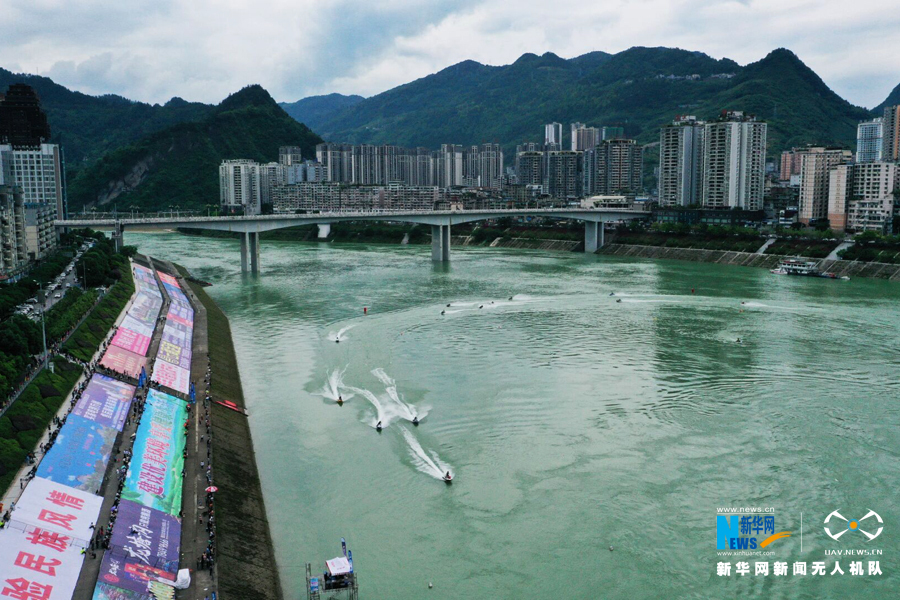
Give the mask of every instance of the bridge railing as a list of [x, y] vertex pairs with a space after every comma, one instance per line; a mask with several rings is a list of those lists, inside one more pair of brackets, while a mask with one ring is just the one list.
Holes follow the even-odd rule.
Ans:
[[303, 213], [281, 213], [265, 215], [200, 215], [175, 211], [150, 214], [136, 214], [117, 212], [102, 213], [96, 212], [70, 215], [65, 222], [125, 222], [129, 224], [138, 224], [142, 223], [153, 224], [175, 222], [179, 223], [229, 221], [259, 221], [293, 219], [362, 217], [390, 215], [415, 216], [476, 214], [483, 213], [517, 215], [533, 215], [566, 213], [571, 214], [583, 214], [609, 212], [632, 212], [642, 214], [648, 212], [637, 208], [612, 208], [550, 207], [543, 208], [484, 209], [412, 210], [381, 208], [347, 211], [321, 212], [311, 211]]

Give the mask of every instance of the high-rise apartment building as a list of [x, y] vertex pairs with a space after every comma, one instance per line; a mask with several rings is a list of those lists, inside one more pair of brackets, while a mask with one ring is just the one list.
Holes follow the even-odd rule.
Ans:
[[66, 215], [64, 162], [60, 146], [49, 143], [51, 133], [46, 115], [41, 108], [38, 95], [29, 85], [13, 83], [0, 103], [0, 183], [21, 187], [26, 204], [40, 203], [51, 206], [55, 216], [62, 218]]
[[579, 197], [581, 193], [581, 153], [570, 151], [552, 151], [546, 153], [544, 159], [544, 173], [543, 180], [546, 192], [555, 198], [562, 199]]
[[704, 123], [689, 115], [676, 117], [671, 125], [661, 128], [660, 133], [659, 186], [659, 201], [662, 206], [680, 206], [699, 205], [702, 199], [701, 190]]
[[259, 165], [254, 161], [246, 159], [237, 159], [233, 160], [224, 160], [219, 167], [220, 191], [220, 203], [224, 212], [231, 213], [241, 211], [247, 215], [253, 215], [260, 214], [262, 201], [260, 184]]
[[599, 195], [614, 195], [635, 196], [642, 188], [642, 174], [643, 162], [642, 147], [633, 140], [627, 139], [614, 139], [601, 142], [599, 145], [584, 152], [583, 181], [583, 193], [588, 196]]
[[853, 166], [852, 183], [847, 204], [847, 228], [855, 232], [874, 231], [881, 233], [891, 233], [894, 217], [900, 215], [900, 205], [894, 195], [900, 188], [900, 163], [882, 162], [858, 164]]
[[25, 84], [12, 84], [8, 89], [0, 104], [0, 144], [8, 144], [17, 148], [22, 147], [34, 147], [49, 142], [51, 133], [46, 114], [42, 111], [37, 93], [29, 86]]
[[782, 152], [780, 160], [780, 165], [779, 180], [787, 182], [791, 181], [793, 177], [799, 177], [801, 164], [800, 155], [801, 150], [797, 148], [792, 148], [791, 150]]
[[799, 198], [799, 222], [809, 225], [826, 218], [828, 210], [830, 173], [833, 168], [842, 164], [849, 163], [852, 159], [852, 152], [840, 148], [810, 147], [800, 152], [801, 162], [801, 180]]
[[515, 166], [517, 180], [519, 184], [528, 186], [543, 185], [544, 169], [544, 153], [540, 151], [523, 151], [517, 153], [516, 157]]
[[882, 160], [883, 144], [883, 118], [879, 117], [871, 120], [859, 123], [857, 131], [857, 145], [856, 162], [861, 163], [876, 162]]
[[300, 164], [303, 162], [301, 148], [297, 146], [281, 146], [279, 149], [279, 164], [286, 166], [290, 166]]
[[620, 126], [605, 126], [601, 128], [601, 141], [605, 141], [610, 140], [624, 138], [625, 136], [624, 132], [624, 128]]
[[703, 141], [703, 169], [701, 187], [702, 205], [706, 208], [740, 208], [748, 210], [761, 210], [763, 206], [767, 125], [738, 111], [725, 111], [717, 121], [704, 124]]
[[601, 142], [601, 133], [599, 128], [586, 126], [582, 123], [571, 123], [571, 143], [570, 147], [572, 151], [584, 151], [597, 145]]
[[544, 138], [545, 144], [557, 144], [561, 146], [563, 142], [562, 137], [562, 124], [555, 122], [544, 125]]
[[10, 144], [0, 144], [0, 163], [4, 163], [0, 170], [11, 173], [13, 183], [22, 189], [26, 203], [37, 203], [50, 205], [57, 216], [62, 219], [66, 214], [64, 167], [60, 147], [55, 144], [42, 143], [36, 146], [14, 146]]
[[584, 152], [583, 157], [583, 191], [586, 196], [601, 195], [617, 195], [624, 194], [633, 195], [640, 187], [642, 163], [641, 148], [632, 140], [608, 140]]
[[0, 185], [0, 278], [5, 279], [23, 269], [28, 262], [25, 222], [24, 199], [20, 189], [10, 185]]
[[55, 208], [50, 204], [26, 203], [24, 205], [26, 246], [29, 260], [40, 260], [57, 247], [58, 243], [55, 228], [53, 224], [56, 214]]
[[830, 228], [836, 231], [844, 231], [847, 227], [847, 214], [853, 178], [853, 164], [840, 164], [831, 169], [829, 173], [828, 196], [828, 205], [827, 216]]
[[883, 121], [883, 160], [891, 162], [896, 162], [900, 161], [900, 105], [886, 107], [884, 110]]

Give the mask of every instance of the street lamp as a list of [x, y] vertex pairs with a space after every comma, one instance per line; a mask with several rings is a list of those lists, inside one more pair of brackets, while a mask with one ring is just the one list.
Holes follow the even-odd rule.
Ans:
[[39, 296], [41, 301], [41, 320], [42, 330], [43, 352], [41, 362], [44, 366], [47, 366], [48, 355], [47, 351], [46, 334], [44, 314], [45, 313], [46, 299], [44, 296], [43, 288], [43, 284], [40, 284], [39, 288], [40, 292]]

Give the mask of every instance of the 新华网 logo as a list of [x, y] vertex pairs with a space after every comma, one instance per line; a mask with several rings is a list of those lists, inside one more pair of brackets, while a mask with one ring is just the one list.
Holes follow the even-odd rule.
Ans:
[[755, 550], [764, 548], [775, 541], [790, 536], [790, 532], [786, 531], [775, 533], [775, 515], [716, 515], [716, 544], [717, 550]]
[[[850, 531], [858, 531], [866, 536], [870, 542], [879, 536], [883, 529], [883, 521], [879, 514], [870, 509], [868, 513], [862, 518], [853, 520], [845, 518], [840, 514], [838, 509], [830, 513], [824, 521], [825, 525], [824, 529], [827, 535], [833, 539], [837, 540], [846, 533]], [[874, 533], [870, 533], [862, 529], [862, 521], [874, 516], [878, 523], [877, 529]], [[833, 534], [828, 525], [833, 517], [837, 520], [841, 520], [846, 523], [839, 530], [836, 524], [831, 525], [837, 531]]]

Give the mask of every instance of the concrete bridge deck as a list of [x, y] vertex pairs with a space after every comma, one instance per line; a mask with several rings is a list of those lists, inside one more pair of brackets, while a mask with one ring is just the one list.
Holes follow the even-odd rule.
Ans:
[[197, 216], [183, 217], [176, 215], [166, 217], [88, 216], [59, 220], [53, 224], [58, 228], [110, 228], [118, 244], [123, 244], [124, 230], [128, 227], [190, 228], [233, 232], [240, 234], [242, 271], [259, 272], [259, 234], [267, 231], [304, 225], [328, 226], [334, 223], [352, 221], [385, 221], [421, 224], [432, 227], [432, 259], [437, 262], [450, 261], [450, 229], [452, 225], [491, 219], [527, 216], [577, 220], [585, 222], [585, 252], [592, 253], [604, 245], [604, 224], [648, 217], [649, 211], [620, 209], [538, 208], [532, 209], [511, 209], [447, 211], [396, 211], [388, 210], [237, 216]]

